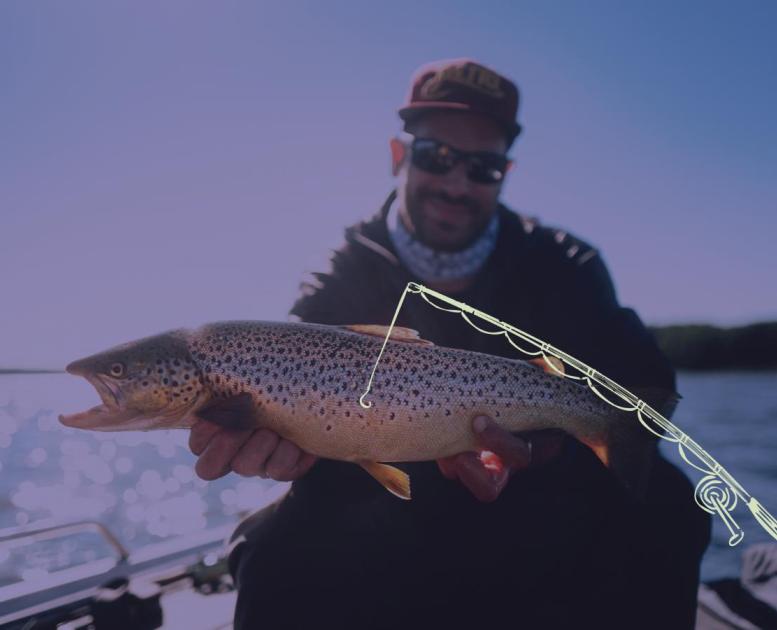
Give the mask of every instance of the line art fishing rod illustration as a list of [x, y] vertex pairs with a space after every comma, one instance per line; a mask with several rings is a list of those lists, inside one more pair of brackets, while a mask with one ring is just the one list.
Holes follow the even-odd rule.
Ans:
[[[533, 356], [541, 356], [552, 370], [562, 377], [582, 381], [600, 398], [615, 408], [627, 412], [635, 412], [643, 427], [659, 438], [676, 444], [680, 455], [688, 465], [706, 475], [697, 483], [694, 497], [698, 506], [710, 514], [717, 514], [730, 532], [729, 545], [734, 547], [743, 539], [744, 533], [731, 514], [740, 500], [744, 502], [757, 521], [773, 538], [777, 540], [777, 520], [735, 480], [731, 474], [688, 435], [641, 399], [611, 379], [574, 357], [530, 334], [477, 309], [417, 283], [409, 282], [402, 293], [382, 346], [374, 365], [366, 389], [359, 399], [360, 406], [368, 410], [373, 404], [365, 399], [371, 389], [377, 368], [385, 350], [405, 298], [410, 293], [420, 295], [427, 303], [439, 310], [459, 315], [476, 330], [487, 335], [504, 335], [508, 342], [521, 353]], [[483, 329], [473, 321], [473, 316], [496, 327], [495, 331]], [[601, 388], [618, 398], [617, 403], [603, 394]], [[580, 375], [575, 375], [562, 368], [567, 365]], [[522, 347], [516, 343], [517, 339], [530, 347]], [[441, 306], [430, 298], [453, 307]]]

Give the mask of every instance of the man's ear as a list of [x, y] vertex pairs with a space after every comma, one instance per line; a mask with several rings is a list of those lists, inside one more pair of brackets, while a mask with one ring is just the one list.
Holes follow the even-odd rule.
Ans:
[[395, 137], [390, 139], [391, 157], [391, 167], [393, 176], [397, 176], [407, 156], [408, 150], [407, 146], [402, 141]]

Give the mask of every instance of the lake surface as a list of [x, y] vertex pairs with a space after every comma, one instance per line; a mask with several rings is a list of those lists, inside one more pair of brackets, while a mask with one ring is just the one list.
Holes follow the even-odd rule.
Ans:
[[[697, 442], [773, 515], [777, 516], [777, 371], [763, 372], [728, 372], [702, 373], [682, 372], [678, 373], [678, 389], [683, 397], [672, 420], [681, 429]], [[713, 516], [713, 538], [702, 563], [702, 579], [707, 580], [739, 574], [742, 551], [749, 545], [758, 542], [774, 541], [752, 516], [748, 508], [740, 502], [732, 515], [744, 531], [744, 539], [735, 548], [728, 545], [730, 534], [718, 516]], [[662, 441], [661, 449], [665, 456], [677, 465], [695, 484], [705, 475], [687, 465], [679, 455], [675, 445]]]
[[[235, 522], [239, 514], [251, 511], [264, 504], [273, 482], [230, 475], [214, 482], [203, 482], [193, 473], [194, 457], [187, 448], [188, 431], [113, 433], [84, 432], [60, 426], [57, 414], [84, 410], [98, 402], [90, 384], [67, 375], [0, 375], [0, 529], [54, 521], [98, 520], [106, 524], [130, 550], [164, 540]], [[673, 421], [699, 443], [772, 513], [777, 515], [777, 372], [744, 373], [679, 373], [679, 389], [683, 397]], [[89, 536], [10, 551], [0, 550], [0, 586], [110, 554]], [[729, 532], [717, 516], [714, 520], [713, 540], [702, 565], [703, 580], [738, 575], [742, 549], [753, 542], [772, 540], [741, 504], [733, 514], [746, 533], [741, 545], [728, 547]], [[703, 475], [682, 461], [675, 446], [662, 441], [662, 451], [696, 483]]]

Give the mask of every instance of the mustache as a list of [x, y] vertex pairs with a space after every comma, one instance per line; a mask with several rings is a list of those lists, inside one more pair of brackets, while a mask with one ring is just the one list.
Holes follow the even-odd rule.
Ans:
[[423, 191], [420, 195], [422, 201], [429, 200], [439, 200], [452, 205], [458, 205], [473, 211], [477, 211], [478, 207], [476, 202], [468, 196], [453, 197], [442, 191], [435, 192], [429, 191]]

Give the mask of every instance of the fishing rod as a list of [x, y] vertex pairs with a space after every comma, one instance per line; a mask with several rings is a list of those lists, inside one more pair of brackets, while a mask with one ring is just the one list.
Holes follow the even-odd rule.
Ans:
[[[635, 412], [642, 426], [657, 437], [677, 445], [680, 456], [688, 465], [705, 474], [695, 487], [694, 499], [699, 507], [709, 513], [718, 515], [730, 532], [729, 545], [734, 546], [741, 542], [745, 534], [731, 514], [740, 500], [744, 502], [756, 520], [773, 538], [777, 541], [777, 519], [766, 510], [759, 501], [744, 489], [729, 472], [688, 435], [640, 398], [608, 377], [567, 353], [528, 333], [477, 309], [417, 283], [409, 282], [401, 296], [364, 392], [359, 399], [360, 405], [367, 410], [373, 404], [364, 400], [371, 389], [376, 371], [394, 327], [400, 310], [407, 294], [417, 294], [435, 309], [459, 315], [471, 326], [483, 334], [499, 336], [504, 335], [508, 342], [518, 351], [531, 356], [541, 356], [552, 370], [561, 377], [582, 381], [600, 398], [617, 409], [628, 412]], [[497, 327], [497, 330], [485, 330], [472, 321], [473, 316]], [[600, 387], [619, 398], [619, 402], [615, 402], [603, 394]], [[579, 377], [556, 366], [564, 364], [574, 369]], [[528, 344], [531, 348], [521, 347], [516, 343], [515, 337]], [[434, 302], [431, 297], [453, 307], [448, 308]], [[697, 461], [690, 460], [692, 454]], [[651, 422], [660, 429], [652, 427]]]

